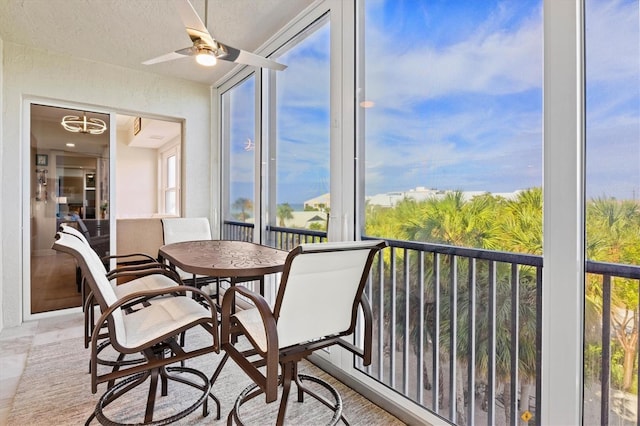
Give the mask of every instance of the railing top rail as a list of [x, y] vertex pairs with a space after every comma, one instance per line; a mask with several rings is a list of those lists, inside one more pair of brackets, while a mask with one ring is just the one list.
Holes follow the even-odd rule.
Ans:
[[273, 226], [267, 226], [267, 231], [278, 232], [289, 233], [303, 235], [307, 236], [322, 237], [327, 237], [327, 233], [324, 231], [319, 231], [306, 229], [296, 228], [292, 228]]
[[229, 225], [241, 227], [254, 228], [254, 224], [240, 221], [228, 220], [224, 220], [224, 222], [222, 222], [226, 225]]
[[[538, 267], [543, 267], [543, 256], [537, 255], [505, 252], [475, 248], [461, 247], [432, 243], [389, 239], [385, 239], [391, 247], [406, 249], [472, 258]], [[629, 265], [588, 260], [586, 264], [586, 273], [608, 275], [632, 279], [640, 279], [640, 265]], [[326, 232], [313, 230], [273, 226], [269, 226], [268, 230], [274, 232], [294, 233], [304, 235], [318, 237], [326, 237]], [[255, 224], [225, 219], [224, 224], [235, 226], [253, 228]], [[379, 239], [379, 237], [373, 237], [363, 236], [362, 239]]]
[[589, 273], [604, 275], [608, 275], [625, 278], [636, 279], [640, 279], [640, 266], [636, 265], [631, 265], [594, 261], [588, 260], [586, 263], [586, 272]]
[[[543, 263], [543, 256], [536, 255], [505, 252], [475, 248], [461, 247], [439, 244], [422, 242], [386, 239], [387, 243], [392, 247], [444, 254], [470, 258], [509, 263], [538, 267], [542, 267]], [[362, 239], [379, 239], [379, 238], [363, 236]]]

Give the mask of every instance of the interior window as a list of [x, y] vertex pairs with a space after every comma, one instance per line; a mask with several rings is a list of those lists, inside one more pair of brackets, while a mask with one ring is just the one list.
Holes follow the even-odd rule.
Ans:
[[159, 210], [160, 213], [166, 215], [179, 216], [179, 164], [179, 145], [176, 145], [160, 152], [161, 174], [161, 192], [162, 196], [160, 201]]

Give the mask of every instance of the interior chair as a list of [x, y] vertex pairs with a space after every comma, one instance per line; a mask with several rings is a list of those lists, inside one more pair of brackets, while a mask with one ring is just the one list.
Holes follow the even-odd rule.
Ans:
[[[278, 394], [278, 386], [282, 386], [282, 394], [277, 418], [277, 426], [284, 423], [287, 402], [292, 380], [297, 385], [299, 402], [303, 402], [303, 394], [309, 394], [334, 412], [330, 424], [335, 424], [341, 419], [347, 423], [342, 413], [342, 403], [338, 392], [328, 383], [318, 378], [298, 373], [298, 363], [316, 350], [337, 344], [363, 359], [364, 366], [371, 364], [372, 312], [364, 288], [375, 254], [387, 246], [385, 241], [370, 240], [354, 242], [304, 244], [293, 249], [288, 255], [273, 309], [262, 296], [241, 286], [232, 287], [225, 293], [222, 304], [221, 325], [221, 347], [254, 382], [241, 393], [228, 417], [228, 425], [235, 421], [242, 425], [241, 405], [264, 392], [266, 403], [275, 402]], [[349, 342], [343, 338], [355, 332], [359, 308], [363, 314], [363, 332], [362, 347]], [[233, 312], [234, 299], [237, 295], [245, 296], [254, 303], [255, 308]], [[327, 389], [336, 401], [332, 402], [303, 385], [302, 381], [313, 382]], [[245, 336], [251, 347], [247, 350], [237, 349], [236, 338], [240, 336]]]
[[[217, 404], [217, 419], [220, 414], [220, 403], [210, 392], [211, 384], [208, 377], [198, 370], [177, 364], [192, 358], [213, 352], [219, 352], [219, 339], [216, 309], [205, 307], [190, 297], [186, 297], [186, 292], [198, 292], [202, 298], [208, 299], [207, 295], [194, 287], [180, 286], [135, 292], [119, 298], [104, 273], [102, 264], [97, 257], [87, 256], [86, 246], [77, 238], [69, 234], [57, 233], [53, 248], [76, 257], [91, 290], [100, 307], [102, 315], [96, 324], [106, 324], [111, 347], [120, 354], [143, 353], [144, 363], [111, 370], [106, 373], [100, 372], [97, 360], [100, 337], [100, 326], [94, 329], [91, 339], [91, 391], [96, 394], [99, 383], [110, 382], [107, 390], [99, 399], [95, 411], [89, 418], [87, 424], [94, 416], [103, 424], [119, 424], [116, 420], [108, 418], [104, 412], [104, 408], [149, 379], [149, 390], [144, 415], [144, 424], [166, 424], [184, 417], [202, 406], [204, 416], [208, 415], [208, 397], [212, 398]], [[159, 420], [153, 419], [158, 379], [161, 379], [161, 396], [168, 396], [168, 382], [175, 381], [194, 388], [200, 391], [198, 398], [185, 409]], [[187, 351], [177, 343], [177, 338], [183, 333], [201, 325], [210, 338], [204, 345]], [[175, 295], [155, 300], [147, 307], [125, 314], [124, 307], [132, 301], [141, 298], [151, 298], [160, 295]]]

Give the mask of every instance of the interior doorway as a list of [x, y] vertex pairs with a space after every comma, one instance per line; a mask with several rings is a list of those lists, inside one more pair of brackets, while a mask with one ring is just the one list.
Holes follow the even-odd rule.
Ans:
[[[181, 177], [182, 125], [181, 120], [169, 118], [154, 118], [77, 109], [69, 107], [30, 103], [28, 107], [30, 116], [29, 173], [28, 185], [30, 233], [29, 237], [30, 279], [25, 286], [25, 310], [27, 316], [81, 306], [80, 275], [72, 256], [51, 249], [58, 227], [64, 223], [76, 228], [82, 233], [99, 256], [106, 256], [117, 250], [117, 219], [145, 218], [168, 216], [180, 216], [182, 208], [181, 195], [182, 181]], [[65, 116], [70, 126], [79, 126], [79, 131], [70, 131], [61, 124]], [[114, 116], [115, 129], [109, 129], [110, 116]], [[106, 127], [104, 131], [90, 131], [100, 127], [102, 122]]]

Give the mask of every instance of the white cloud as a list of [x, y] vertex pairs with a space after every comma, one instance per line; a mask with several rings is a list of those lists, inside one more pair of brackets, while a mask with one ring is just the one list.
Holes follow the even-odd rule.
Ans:
[[630, 80], [635, 81], [637, 90], [640, 71], [640, 9], [637, 1], [610, 0], [602, 1], [588, 0], [585, 7], [587, 40], [586, 47], [589, 70], [588, 79], [592, 81]]
[[367, 97], [378, 104], [405, 110], [416, 102], [456, 93], [488, 93], [493, 95], [517, 92], [541, 87], [542, 77], [542, 17], [538, 14], [523, 22], [522, 26], [510, 33], [502, 28], [480, 28], [466, 40], [447, 46], [422, 45], [398, 52], [399, 41], [389, 37], [386, 33], [377, 32], [372, 27], [367, 36], [368, 53], [366, 71], [372, 77], [368, 80]]

